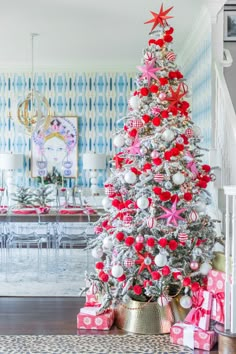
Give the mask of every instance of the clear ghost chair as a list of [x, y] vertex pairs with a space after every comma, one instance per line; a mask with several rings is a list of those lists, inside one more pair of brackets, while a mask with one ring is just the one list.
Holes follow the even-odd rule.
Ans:
[[[25, 272], [25, 276], [29, 270], [36, 271], [38, 280], [40, 276], [47, 271], [48, 259], [48, 252], [50, 244], [50, 233], [48, 224], [40, 225], [40, 223], [34, 222], [27, 223], [23, 222], [9, 222], [7, 225], [8, 230], [7, 234], [6, 245], [6, 279], [8, 280], [10, 275], [14, 269], [14, 265], [16, 267], [15, 271], [20, 271], [21, 266], [26, 267]], [[46, 261], [42, 263], [43, 255], [44, 257], [43, 250], [45, 250], [46, 256]], [[27, 263], [28, 264], [30, 268], [27, 267]]]

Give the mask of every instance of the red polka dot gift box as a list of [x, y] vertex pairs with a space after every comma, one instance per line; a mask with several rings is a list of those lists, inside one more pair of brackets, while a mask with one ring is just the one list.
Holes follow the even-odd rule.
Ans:
[[217, 341], [217, 334], [213, 331], [205, 331], [200, 329], [193, 325], [182, 323], [176, 323], [171, 327], [170, 334], [170, 339], [171, 343], [179, 345], [183, 345], [188, 347], [192, 349], [194, 349], [194, 348], [203, 350], [210, 351], [216, 343]]
[[87, 306], [82, 308], [81, 308], [80, 312], [77, 316], [77, 328], [80, 329], [88, 329], [105, 330], [109, 330], [113, 324], [114, 320], [114, 311], [110, 309], [111, 310], [107, 310], [103, 313], [98, 315], [97, 313], [98, 313], [100, 307], [96, 306]]

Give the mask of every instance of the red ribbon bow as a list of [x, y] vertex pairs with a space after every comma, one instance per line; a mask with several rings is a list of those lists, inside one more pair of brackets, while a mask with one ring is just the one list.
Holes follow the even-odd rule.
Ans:
[[192, 298], [192, 302], [194, 307], [192, 310], [192, 313], [190, 319], [189, 317], [189, 321], [197, 326], [198, 326], [199, 323], [202, 317], [203, 317], [206, 315], [210, 315], [211, 311], [209, 310], [207, 310], [201, 307], [204, 301], [204, 299], [202, 291], [201, 290], [197, 293], [196, 297], [195, 294]]
[[223, 292], [217, 292], [219, 293], [215, 293], [214, 297], [215, 297], [217, 304], [218, 305], [220, 306], [220, 320], [221, 322], [224, 321], [224, 305], [225, 293]]

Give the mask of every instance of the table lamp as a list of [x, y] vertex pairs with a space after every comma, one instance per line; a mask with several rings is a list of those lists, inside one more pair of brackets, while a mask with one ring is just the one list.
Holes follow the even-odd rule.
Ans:
[[6, 183], [8, 190], [9, 195], [10, 193], [14, 192], [13, 177], [14, 179], [14, 170], [20, 169], [23, 168], [23, 156], [25, 156], [21, 154], [5, 153], [0, 153], [0, 170], [2, 170], [2, 185], [3, 183], [3, 172], [6, 171], [5, 176]]
[[98, 189], [97, 180], [98, 170], [102, 170], [106, 169], [106, 155], [104, 154], [89, 153], [85, 153], [84, 155], [83, 153], [83, 169], [86, 170], [90, 170], [90, 173], [91, 191], [93, 195], [97, 193]]

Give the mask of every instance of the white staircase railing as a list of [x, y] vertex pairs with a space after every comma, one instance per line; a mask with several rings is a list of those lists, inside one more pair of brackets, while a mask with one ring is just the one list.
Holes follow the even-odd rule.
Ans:
[[214, 67], [215, 73], [215, 125], [213, 141], [213, 149], [211, 153], [211, 164], [212, 164], [220, 168], [220, 176], [218, 176], [218, 187], [221, 188], [226, 185], [236, 185], [236, 152], [236, 115], [223, 72], [223, 67], [216, 63]]

